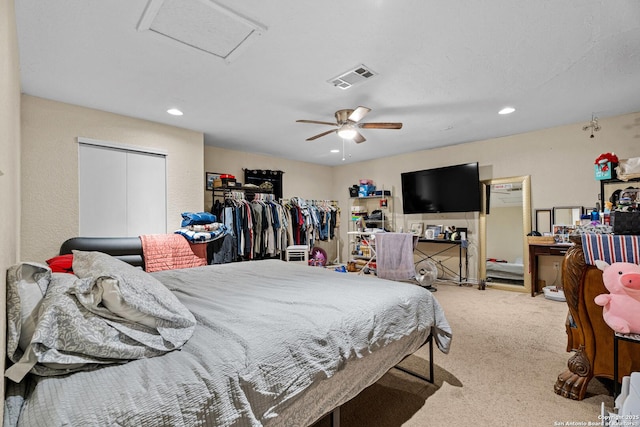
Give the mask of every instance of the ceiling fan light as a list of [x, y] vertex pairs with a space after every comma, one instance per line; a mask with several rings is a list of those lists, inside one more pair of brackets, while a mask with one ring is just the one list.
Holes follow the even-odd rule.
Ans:
[[357, 131], [351, 126], [343, 126], [342, 128], [338, 130], [338, 134], [341, 138], [346, 139], [353, 139], [357, 135]]

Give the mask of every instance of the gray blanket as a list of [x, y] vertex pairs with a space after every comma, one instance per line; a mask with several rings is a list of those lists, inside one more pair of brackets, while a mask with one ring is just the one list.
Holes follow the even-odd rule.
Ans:
[[[443, 332], [435, 337], [441, 351], [448, 352], [450, 328], [438, 303], [429, 292], [415, 285], [361, 277], [274, 260], [228, 264], [153, 273], [193, 314], [197, 322], [193, 336], [182, 349], [160, 356], [61, 377], [41, 378], [31, 377], [33, 389], [27, 394], [17, 426], [75, 425], [178, 426], [206, 425], [236, 426], [287, 425], [278, 415], [288, 411], [300, 401], [307, 401], [314, 388], [335, 376], [343, 376], [354, 363], [407, 340], [422, 343], [434, 325]], [[364, 384], [370, 384], [403, 357], [412, 346], [389, 358], [390, 362]], [[309, 408], [310, 418], [301, 420], [303, 424], [312, 422], [328, 408]]]
[[[158, 356], [181, 347], [192, 336], [195, 326], [195, 320], [187, 308], [163, 285], [150, 275], [141, 270], [103, 253], [74, 251], [73, 265], [75, 274], [49, 274], [46, 292], [39, 304], [32, 328], [24, 328], [20, 321], [20, 328], [12, 328], [20, 337], [10, 337], [9, 342], [21, 341], [26, 344], [9, 352], [9, 358], [15, 363], [5, 371], [5, 377], [19, 383], [28, 372], [43, 376], [65, 375], [75, 371], [95, 369], [103, 364], [122, 363], [130, 360]], [[10, 323], [22, 313], [15, 313], [17, 306], [10, 306], [8, 311]], [[17, 280], [17, 276], [10, 274], [8, 287], [15, 287], [11, 280]], [[28, 294], [24, 290], [17, 300], [24, 300]], [[13, 305], [22, 306], [12, 297]]]

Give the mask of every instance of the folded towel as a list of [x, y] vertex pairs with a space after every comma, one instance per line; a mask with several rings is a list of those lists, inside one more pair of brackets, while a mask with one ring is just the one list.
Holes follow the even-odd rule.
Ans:
[[376, 270], [378, 277], [393, 280], [405, 280], [415, 278], [414, 258], [413, 255], [414, 246], [419, 237], [409, 233], [376, 233]]

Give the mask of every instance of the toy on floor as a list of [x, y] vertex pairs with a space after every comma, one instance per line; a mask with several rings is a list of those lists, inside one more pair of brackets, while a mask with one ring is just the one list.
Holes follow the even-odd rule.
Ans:
[[629, 333], [640, 334], [640, 265], [624, 262], [616, 262], [609, 265], [606, 261], [596, 260], [596, 265], [603, 273], [603, 281], [605, 286], [610, 293], [597, 295], [593, 302], [603, 307], [603, 319], [615, 332], [627, 334]]
[[310, 266], [320, 266], [324, 267], [327, 263], [327, 255], [325, 250], [321, 248], [317, 247], [313, 247], [310, 253], [310, 257], [308, 262]]

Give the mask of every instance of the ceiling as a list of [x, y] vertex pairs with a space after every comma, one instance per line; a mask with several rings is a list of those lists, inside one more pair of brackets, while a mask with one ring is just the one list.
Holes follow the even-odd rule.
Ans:
[[[16, 0], [22, 91], [27, 94], [204, 132], [205, 144], [326, 165], [337, 165], [575, 123], [587, 125], [593, 114], [600, 118], [640, 111], [640, 3], [636, 0], [489, 0], [485, 1], [413, 0], [401, 1], [367, 0], [307, 2], [292, 0], [271, 1], [189, 0]], [[307, 143], [307, 138], [332, 128], [326, 125], [295, 123], [299, 119], [335, 122], [334, 111], [363, 105], [372, 109], [362, 122], [403, 122], [402, 130], [361, 129], [366, 143], [343, 142], [335, 133]], [[344, 91], [327, 82], [363, 63], [377, 75]], [[512, 115], [497, 115], [497, 111], [508, 105], [517, 109]], [[177, 118], [166, 113], [171, 106], [185, 113]]]

